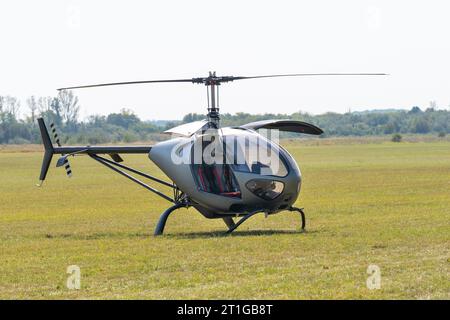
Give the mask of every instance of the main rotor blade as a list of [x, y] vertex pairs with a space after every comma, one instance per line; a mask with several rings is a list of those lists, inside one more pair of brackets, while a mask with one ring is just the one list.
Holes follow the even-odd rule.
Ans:
[[123, 85], [138, 84], [157, 83], [176, 83], [185, 82], [210, 85], [213, 84], [218, 84], [231, 81], [238, 80], [250, 79], [265, 78], [284, 77], [307, 76], [383, 76], [389, 74], [381, 73], [300, 73], [296, 74], [283, 74], [271, 75], [249, 76], [219, 76], [211, 75], [207, 77], [194, 78], [188, 79], [178, 79], [156, 80], [133, 81], [127, 82], [106, 83], [87, 85], [67, 87], [56, 89], [59, 90], [76, 89], [98, 87], [110, 86]]
[[389, 74], [381, 73], [299, 73], [297, 74], [280, 74], [272, 75], [250, 76], [243, 76], [229, 77], [233, 80], [253, 79], [262, 78], [286, 77], [305, 76], [385, 76]]
[[171, 79], [167, 80], [158, 80], [138, 81], [123, 82], [109, 83], [105, 83], [88, 85], [78, 86], [66, 87], [57, 89], [58, 91], [62, 90], [75, 89], [85, 88], [100, 87], [108, 86], [123, 85], [137, 84], [156, 83], [169, 83], [184, 82], [188, 82], [192, 83], [194, 79]]

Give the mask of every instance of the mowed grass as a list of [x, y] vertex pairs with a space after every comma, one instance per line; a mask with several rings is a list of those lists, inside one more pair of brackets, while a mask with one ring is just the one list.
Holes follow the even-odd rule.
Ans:
[[[316, 145], [293, 141], [286, 146], [300, 164], [303, 177], [303, 188], [296, 206], [305, 207], [307, 218], [307, 233], [298, 232], [300, 220], [296, 213], [284, 212], [265, 219], [263, 215], [254, 217], [230, 236], [222, 236], [226, 226], [222, 221], [205, 219], [193, 209], [176, 211], [169, 219], [164, 236], [155, 238], [152, 234], [160, 214], [168, 206], [167, 202], [86, 157], [71, 159], [74, 175], [72, 179], [65, 178], [64, 169], [52, 167], [42, 188], [35, 187], [40, 168], [42, 153], [0, 152], [0, 298], [64, 299], [81, 298], [195, 299], [214, 298], [237, 299], [351, 299], [450, 299], [450, 142], [335, 144], [330, 141]], [[371, 263], [379, 266], [381, 273], [381, 290], [369, 290], [366, 285], [367, 269]], [[68, 265], [78, 265], [81, 269], [81, 290], [69, 290], [66, 286]], [[144, 156], [123, 156], [128, 163], [162, 177], [162, 173]]]

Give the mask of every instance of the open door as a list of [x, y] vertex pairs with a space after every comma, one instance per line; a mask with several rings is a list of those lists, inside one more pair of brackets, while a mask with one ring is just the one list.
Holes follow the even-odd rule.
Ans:
[[306, 134], [319, 135], [323, 133], [323, 130], [311, 124], [305, 122], [293, 120], [264, 120], [260, 121], [254, 122], [239, 126], [247, 129], [257, 130], [262, 128], [267, 129], [276, 129], [282, 131], [302, 133]]

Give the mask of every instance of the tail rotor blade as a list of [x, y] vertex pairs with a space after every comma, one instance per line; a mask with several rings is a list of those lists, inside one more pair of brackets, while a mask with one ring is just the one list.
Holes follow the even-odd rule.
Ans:
[[64, 164], [64, 168], [65, 166], [66, 173], [69, 178], [72, 177], [72, 171], [68, 160], [66, 157]]
[[61, 148], [61, 144], [58, 136], [56, 130], [55, 124], [53, 123], [50, 124], [50, 125], [53, 136], [55, 141], [59, 148], [60, 146]]
[[[63, 162], [66, 172], [66, 173], [69, 178], [72, 177], [72, 172], [70, 164], [67, 158], [63, 156], [64, 162]], [[56, 131], [56, 128], [53, 122], [50, 125], [53, 136], [55, 141], [59, 148], [61, 145], [58, 135]], [[58, 160], [57, 166], [61, 166], [61, 165]]]

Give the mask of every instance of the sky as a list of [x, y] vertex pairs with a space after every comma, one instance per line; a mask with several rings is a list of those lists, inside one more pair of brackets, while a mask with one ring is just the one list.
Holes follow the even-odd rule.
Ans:
[[[107, 82], [198, 77], [207, 75], [209, 71], [216, 71], [218, 75], [248, 76], [265, 74], [339, 72], [382, 72], [391, 74], [386, 77], [333, 77], [258, 79], [222, 84], [220, 92], [220, 112], [289, 113], [300, 111], [318, 114], [330, 111], [342, 112], [372, 109], [428, 107], [431, 101], [436, 101], [438, 108], [448, 109], [450, 104], [450, 18], [450, 2], [434, 0], [426, 1], [343, 0], [339, 1], [267, 1], [263, 0], [191, 1], [144, 1], [20, 0], [10, 1], [0, 1], [0, 95], [14, 95], [22, 100], [22, 112], [26, 112], [26, 96], [55, 96], [59, 87]], [[180, 119], [188, 112], [206, 113], [206, 87], [182, 82], [178, 84], [152, 84], [76, 90], [81, 106], [81, 118], [94, 114], [107, 114], [128, 107], [144, 120], [167, 119]]]

